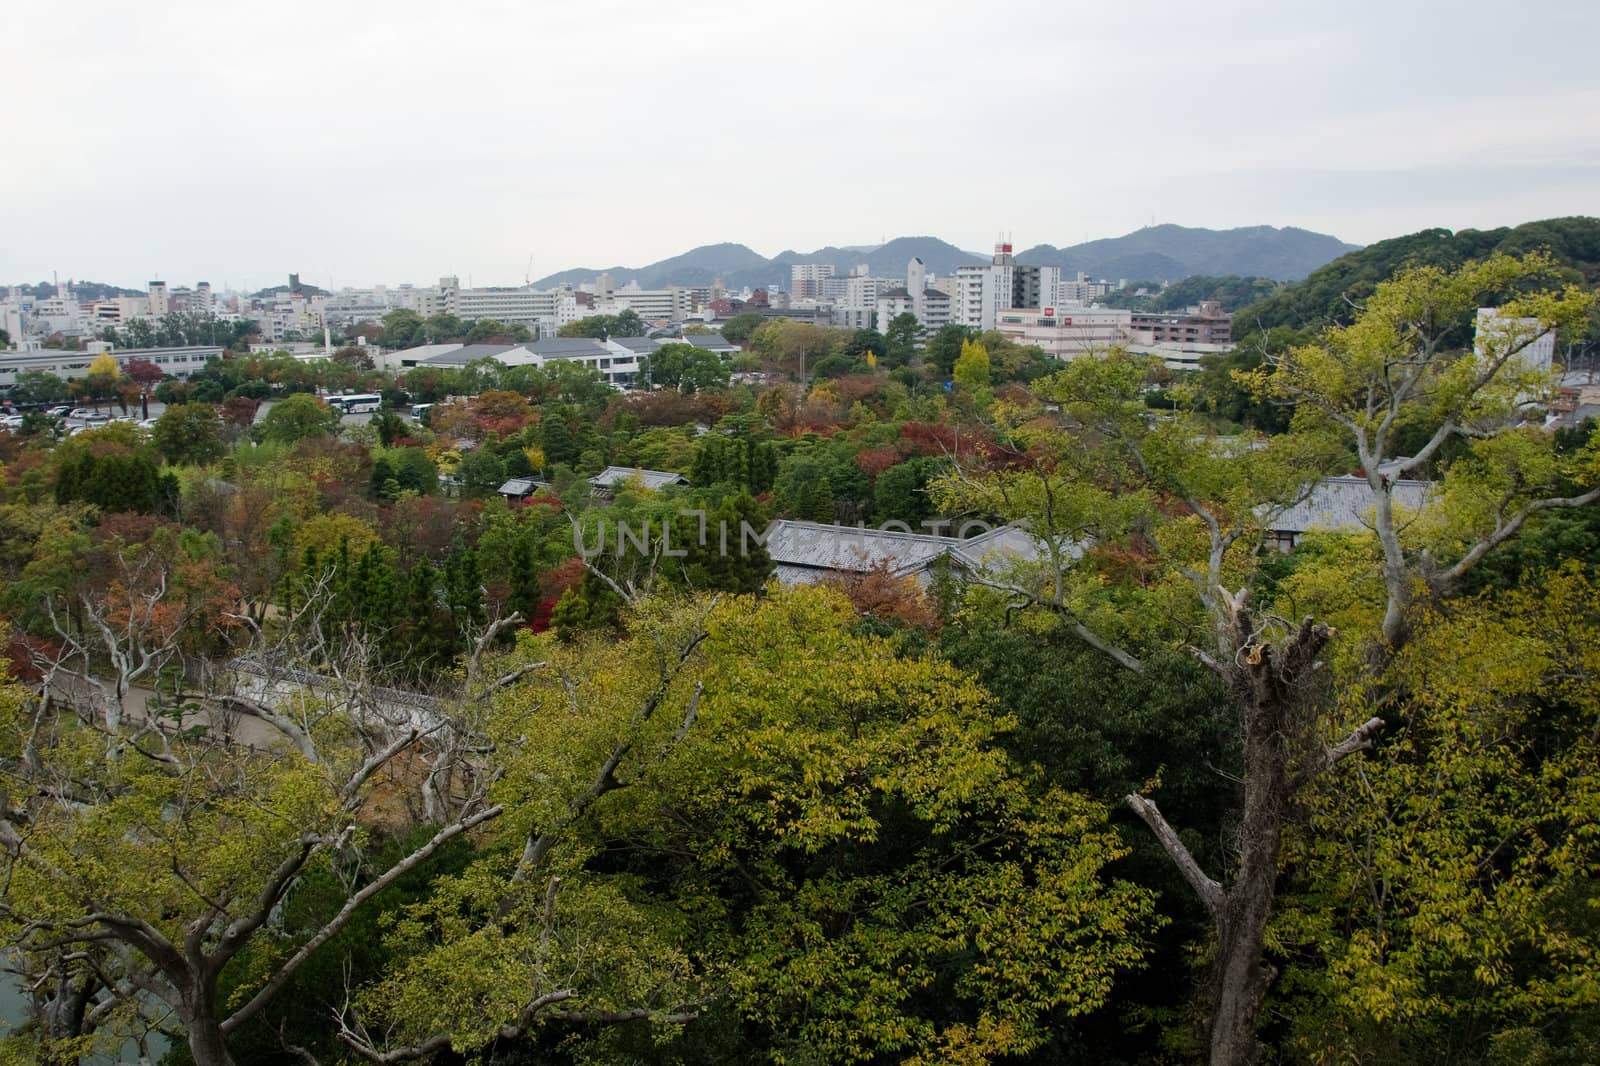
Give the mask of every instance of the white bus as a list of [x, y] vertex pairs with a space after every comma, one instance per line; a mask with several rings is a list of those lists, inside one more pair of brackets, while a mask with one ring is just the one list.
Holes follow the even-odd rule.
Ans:
[[378, 411], [381, 405], [382, 399], [381, 394], [349, 394], [337, 396], [329, 396], [324, 399], [328, 406], [340, 409], [346, 414], [353, 414], [372, 413]]

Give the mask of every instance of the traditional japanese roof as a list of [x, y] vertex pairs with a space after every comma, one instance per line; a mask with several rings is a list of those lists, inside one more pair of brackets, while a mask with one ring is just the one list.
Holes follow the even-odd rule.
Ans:
[[521, 498], [532, 494], [541, 488], [548, 487], [547, 482], [531, 478], [514, 478], [508, 480], [497, 489], [497, 493], [503, 496]]
[[[1269, 518], [1268, 525], [1273, 532], [1300, 533], [1313, 529], [1352, 532], [1373, 528], [1371, 517], [1375, 507], [1371, 488], [1365, 477], [1343, 476], [1322, 479], [1306, 498]], [[1432, 482], [1401, 479], [1393, 482], [1392, 499], [1402, 509], [1414, 513], [1426, 505], [1434, 489]]]
[[676, 473], [619, 466], [609, 466], [600, 473], [588, 479], [590, 484], [599, 489], [607, 489], [632, 480], [637, 480], [650, 489], [658, 489], [670, 485], [689, 485], [688, 479]]
[[1042, 548], [1030, 534], [1016, 526], [1005, 526], [968, 539], [926, 533], [816, 523], [782, 519], [768, 526], [766, 550], [777, 567], [777, 577], [786, 583], [809, 583], [833, 573], [862, 573], [885, 566], [891, 574], [903, 576], [924, 572], [939, 558], [947, 555], [957, 564], [970, 571], [980, 571], [1015, 562], [1037, 559]]

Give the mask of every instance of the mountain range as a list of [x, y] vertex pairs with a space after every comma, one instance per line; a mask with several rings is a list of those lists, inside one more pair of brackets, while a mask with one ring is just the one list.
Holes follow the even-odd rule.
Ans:
[[[1330, 236], [1292, 227], [1259, 226], [1216, 231], [1168, 224], [1143, 228], [1127, 235], [1063, 247], [1041, 244], [1017, 253], [1018, 263], [1060, 267], [1069, 273], [1081, 271], [1097, 278], [1171, 282], [1196, 274], [1261, 276], [1281, 281], [1295, 281], [1339, 256], [1359, 248]], [[933, 236], [900, 237], [877, 246], [830, 246], [804, 253], [788, 249], [769, 259], [738, 243], [709, 244], [642, 267], [574, 268], [535, 281], [537, 287], [592, 282], [599, 273], [608, 272], [617, 286], [636, 281], [645, 289], [670, 285], [707, 286], [720, 277], [729, 288], [789, 286], [790, 267], [797, 263], [830, 263], [840, 275], [864, 263], [872, 276], [901, 277], [911, 257], [921, 258], [929, 272], [946, 276], [961, 266], [986, 263], [991, 256], [966, 251]]]

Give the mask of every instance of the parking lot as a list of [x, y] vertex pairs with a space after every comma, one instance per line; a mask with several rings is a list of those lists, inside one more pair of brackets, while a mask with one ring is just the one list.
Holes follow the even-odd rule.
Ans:
[[0, 413], [0, 429], [16, 429], [22, 426], [25, 415], [36, 411], [61, 419], [69, 435], [87, 428], [101, 426], [117, 421], [138, 424], [146, 421], [151, 424], [163, 414], [167, 405], [153, 401], [148, 404], [148, 419], [144, 419], [138, 405], [131, 405], [126, 415], [119, 404], [107, 404], [96, 406], [79, 406], [63, 404], [41, 409], [20, 410], [16, 409], [7, 409]]

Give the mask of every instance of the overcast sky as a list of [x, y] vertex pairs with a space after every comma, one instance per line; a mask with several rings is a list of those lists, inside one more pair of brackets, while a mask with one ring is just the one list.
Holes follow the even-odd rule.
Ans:
[[1480, 228], [1600, 210], [1600, 5], [1593, 0], [1285, 2], [1089, 4], [1073, 0], [861, 0], [755, 4], [693, 0], [399, 0], [86, 2], [10, 4], [1, 18], [7, 137], [0, 161], [0, 283], [72, 276], [139, 286], [150, 279], [260, 287], [294, 270], [316, 285], [429, 282], [448, 272], [481, 285], [521, 283], [531, 253], [534, 278], [571, 266], [641, 265], [708, 242], [741, 241], [763, 254], [924, 234], [985, 250], [1002, 228], [1022, 247], [1114, 236], [1155, 221], [1197, 226], [1296, 225], [1364, 243], [1431, 226]]

